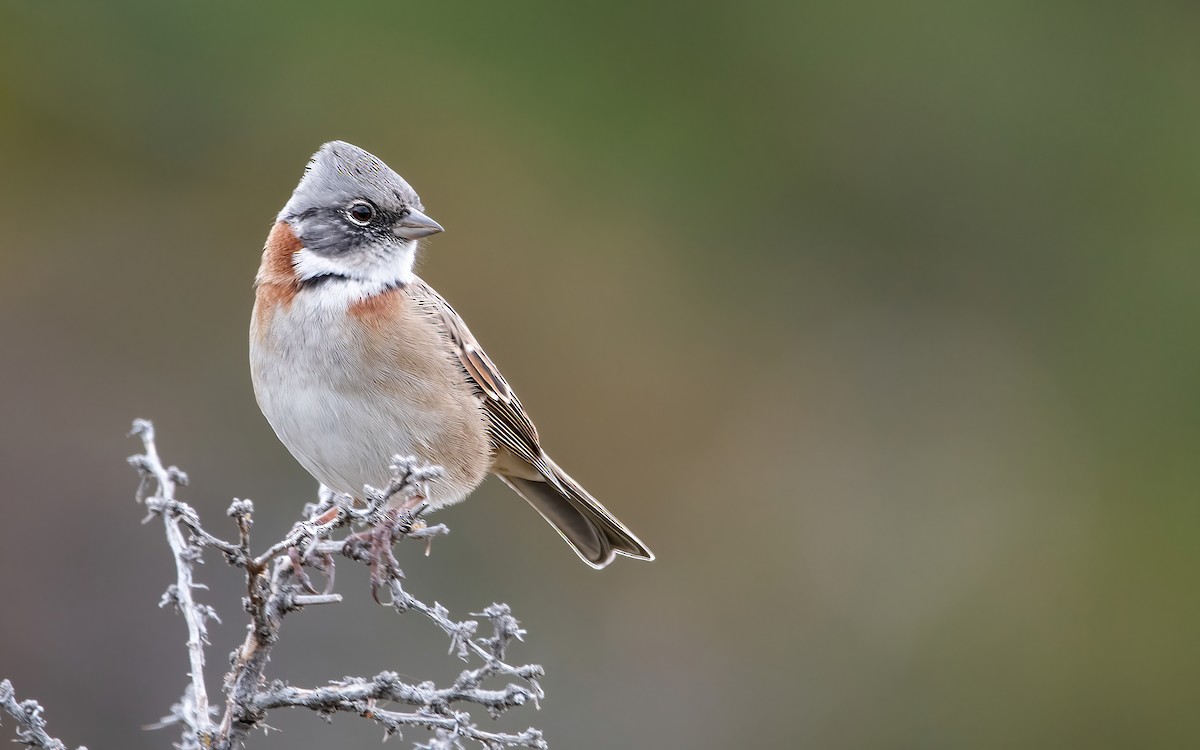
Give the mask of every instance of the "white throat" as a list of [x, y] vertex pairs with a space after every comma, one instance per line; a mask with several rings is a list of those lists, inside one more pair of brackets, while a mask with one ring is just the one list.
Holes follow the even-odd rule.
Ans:
[[331, 258], [317, 254], [307, 248], [302, 248], [293, 255], [293, 264], [297, 279], [302, 282], [325, 276], [341, 277], [347, 281], [356, 282], [366, 288], [375, 287], [379, 289], [409, 283], [414, 277], [413, 269], [417, 250], [417, 241], [410, 241], [384, 260], [364, 254], [353, 258]]

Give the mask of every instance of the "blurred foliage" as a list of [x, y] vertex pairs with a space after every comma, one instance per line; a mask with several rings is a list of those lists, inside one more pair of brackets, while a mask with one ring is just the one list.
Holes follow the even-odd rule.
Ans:
[[[455, 531], [428, 560], [409, 550], [412, 585], [455, 594], [457, 610], [508, 599], [532, 633], [527, 658], [546, 662], [548, 700], [538, 722], [561, 747], [834, 747], [1191, 746], [1200, 741], [1192, 704], [1196, 698], [1200, 349], [1191, 342], [1199, 314], [1200, 6], [1163, 1], [1115, 7], [1081, 2], [446, 4], [39, 3], [3, 0], [0, 9], [0, 467], [6, 490], [0, 561], [10, 583], [0, 619], [0, 672], [49, 707], [55, 733], [92, 746], [161, 747], [166, 736], [140, 733], [183, 687], [182, 624], [153, 610], [170, 570], [156, 532], [137, 528], [121, 431], [134, 415], [157, 420], [165, 453], [196, 478], [188, 498], [215, 522], [232, 495], [254, 497], [266, 529], [283, 530], [314, 486], [277, 443], [252, 401], [243, 351], [253, 275], [267, 226], [320, 142], [343, 137], [376, 153], [409, 178], [448, 233], [428, 243], [423, 272], [460, 310], [521, 393], [558, 459], [637, 530], [661, 559], [592, 574], [516, 499], [492, 484], [442, 518]], [[374, 611], [362, 597], [297, 629], [279, 672], [304, 682], [395, 666], [422, 674], [445, 660], [415, 626]], [[368, 729], [297, 716], [256, 747], [316, 747], [378, 738]], [[233, 615], [239, 593], [212, 568], [213, 602]], [[226, 627], [214, 655], [239, 637]]]

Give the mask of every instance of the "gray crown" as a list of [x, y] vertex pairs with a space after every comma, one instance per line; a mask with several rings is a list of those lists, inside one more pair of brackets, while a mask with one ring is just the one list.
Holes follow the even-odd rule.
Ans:
[[323, 145], [312, 157], [299, 184], [279, 215], [279, 219], [290, 219], [317, 209], [342, 207], [357, 199], [369, 200], [384, 210], [399, 211], [405, 208], [423, 209], [419, 196], [405, 180], [381, 160], [363, 149], [343, 141], [332, 141]]

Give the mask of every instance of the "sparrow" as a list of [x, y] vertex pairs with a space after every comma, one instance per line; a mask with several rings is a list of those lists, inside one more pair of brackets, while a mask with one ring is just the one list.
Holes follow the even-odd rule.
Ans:
[[300, 181], [268, 234], [255, 283], [255, 299], [249, 336], [252, 382], [258, 405], [280, 440], [310, 474], [329, 489], [361, 500], [365, 485], [386, 486], [392, 456], [405, 455], [445, 468], [443, 478], [431, 484], [423, 501], [433, 510], [462, 501], [492, 472], [535, 508], [589, 566], [603, 569], [618, 555], [652, 561], [651, 550], [544, 452], [536, 429], [517, 396], [454, 309], [413, 270], [420, 240], [444, 230], [425, 213], [419, 196], [405, 180], [377, 157], [347, 142], [335, 141], [323, 145], [309, 162]]

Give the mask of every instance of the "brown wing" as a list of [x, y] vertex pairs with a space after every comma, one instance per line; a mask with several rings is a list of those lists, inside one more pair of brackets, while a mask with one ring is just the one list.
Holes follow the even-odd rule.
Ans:
[[550, 473], [544, 460], [537, 432], [516, 395], [453, 308], [430, 286], [418, 277], [404, 287], [415, 302], [436, 320], [454, 345], [453, 349], [469, 378], [479, 390], [489, 419], [489, 427], [497, 446], [504, 448], [544, 473]]
[[418, 307], [430, 315], [451, 341], [453, 350], [469, 379], [479, 391], [489, 423], [489, 429], [497, 452], [495, 470], [508, 485], [524, 498], [555, 528], [585, 562], [596, 568], [603, 568], [618, 554], [649, 560], [655, 559], [649, 549], [609, 511], [547, 457], [541, 448], [536, 430], [515, 394], [452, 307], [435, 291], [419, 278], [403, 287]]

